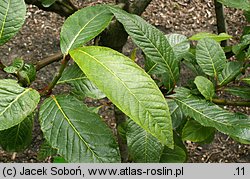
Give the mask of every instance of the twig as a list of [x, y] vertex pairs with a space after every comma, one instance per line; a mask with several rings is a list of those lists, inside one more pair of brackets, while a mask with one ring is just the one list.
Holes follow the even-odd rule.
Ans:
[[67, 65], [69, 60], [70, 60], [70, 56], [68, 55], [66, 56], [64, 56], [62, 61], [61, 64], [59, 71], [54, 77], [51, 83], [44, 89], [39, 93], [42, 95], [46, 95], [51, 93], [53, 88], [54, 88], [58, 81], [61, 77], [63, 72], [65, 69]]
[[[224, 33], [222, 32], [226, 33], [227, 31], [227, 27], [225, 19], [224, 10], [223, 5], [220, 3], [216, 1], [218, 0], [214, 0], [215, 8], [216, 17], [217, 25], [217, 29], [218, 33]], [[227, 47], [227, 41], [225, 41], [227, 40], [223, 41], [222, 40], [221, 45], [225, 47], [226, 45]]]
[[211, 100], [213, 101], [212, 102], [216, 103], [214, 104], [222, 105], [237, 106], [243, 106], [250, 107], [250, 101], [232, 101], [224, 99], [221, 99], [215, 98]]
[[45, 58], [42, 60], [36, 63], [36, 70], [38, 71], [44, 67], [54, 62], [59, 61], [63, 58], [63, 54], [61, 52], [57, 52], [57, 53], [50, 56], [46, 58]]
[[64, 17], [68, 17], [69, 16], [78, 10], [77, 9], [69, 0], [68, 0], [64, 2], [64, 5], [58, 1], [55, 2], [55, 3], [48, 7], [44, 7], [42, 4], [42, 1], [38, 0], [25, 0], [25, 3], [34, 5], [38, 7], [38, 8], [43, 10], [46, 11], [54, 12]]

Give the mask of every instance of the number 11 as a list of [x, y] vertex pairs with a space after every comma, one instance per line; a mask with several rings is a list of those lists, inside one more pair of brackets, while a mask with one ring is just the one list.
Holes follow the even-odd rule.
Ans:
[[244, 167], [239, 168], [241, 167], [237, 167], [236, 169], [238, 177], [240, 175], [244, 176], [245, 173], [244, 168]]

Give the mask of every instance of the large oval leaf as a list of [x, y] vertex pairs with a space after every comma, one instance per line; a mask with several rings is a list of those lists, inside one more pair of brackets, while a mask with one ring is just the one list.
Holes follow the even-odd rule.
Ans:
[[148, 23], [139, 16], [130, 14], [118, 8], [112, 6], [108, 6], [115, 16], [123, 25], [128, 34], [130, 35], [135, 44], [141, 48], [146, 56], [156, 64], [154, 67], [154, 71], [159, 71], [160, 73], [164, 73], [168, 85], [167, 86], [168, 90], [172, 90], [177, 82], [179, 78], [179, 61], [175, 57], [174, 51], [164, 34], [153, 26]]
[[25, 19], [26, 10], [26, 6], [24, 0], [1, 0], [0, 3], [0, 45], [4, 44], [6, 42], [16, 34], [19, 30], [23, 24]]
[[4, 79], [6, 80], [0, 80], [0, 131], [3, 130], [10, 128], [14, 126], [15, 126], [21, 122], [29, 115], [34, 111], [38, 104], [40, 99], [40, 96], [38, 92], [30, 88], [25, 88], [21, 87], [15, 80]]
[[1, 131], [0, 132], [0, 144], [3, 149], [9, 152], [18, 152], [23, 150], [27, 148], [30, 144], [32, 140], [32, 135], [33, 125], [34, 115], [30, 115], [17, 125], [11, 128]]
[[190, 90], [189, 90], [185, 88], [179, 88], [176, 92], [175, 96], [175, 100], [180, 107], [181, 107], [185, 114], [191, 117], [204, 126], [217, 128], [216, 129], [219, 131], [226, 134], [237, 137], [242, 138], [240, 139], [250, 140], [250, 120], [249, 116], [243, 115], [245, 114], [232, 113], [222, 109], [218, 106], [210, 102], [201, 99], [191, 94]]
[[118, 146], [111, 131], [108, 127], [102, 120], [98, 114], [89, 111], [86, 105], [73, 96], [52, 96], [44, 101], [40, 109], [39, 118], [42, 130], [47, 141], [50, 143], [51, 147], [58, 149], [58, 153], [62, 156], [69, 162], [119, 162], [120, 160]]
[[127, 137], [127, 142], [129, 151], [129, 155], [130, 155], [133, 162], [146, 163], [159, 163], [160, 159], [164, 146], [154, 137], [149, 133], [144, 130], [133, 121], [130, 118], [128, 121], [126, 137]]
[[92, 39], [104, 30], [109, 24], [113, 16], [110, 12], [105, 6], [99, 6], [92, 6], [84, 8], [78, 11], [72, 15], [68, 18], [67, 19], [63, 25], [60, 36], [60, 42], [61, 50], [63, 54], [67, 54], [70, 49], [73, 49], [81, 46], [87, 42]]
[[159, 89], [149, 75], [130, 59], [123, 55], [109, 48], [92, 46], [88, 46], [77, 49], [70, 52], [70, 55], [90, 80], [123, 112], [145, 130], [160, 140], [162, 143], [172, 147], [173, 143], [172, 134], [172, 127], [169, 109], [164, 97]]
[[225, 54], [223, 50], [220, 46], [218, 42], [217, 42], [212, 39], [208, 38], [203, 38], [205, 39], [202, 39], [198, 42], [196, 50], [196, 56], [197, 62], [204, 72], [206, 74], [210, 76], [215, 77], [217, 78], [219, 73], [223, 70], [226, 64], [226, 58]]

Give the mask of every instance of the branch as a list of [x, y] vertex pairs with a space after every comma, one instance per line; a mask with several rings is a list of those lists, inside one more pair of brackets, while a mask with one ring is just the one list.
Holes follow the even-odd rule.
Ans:
[[59, 61], [63, 58], [63, 54], [61, 52], [57, 52], [57, 53], [53, 55], [43, 59], [43, 60], [40, 61], [36, 63], [36, 70], [38, 71], [44, 67], [54, 62]]
[[220, 99], [214, 98], [216, 99], [212, 99], [212, 102], [216, 103], [214, 104], [222, 105], [237, 106], [243, 106], [250, 107], [250, 101], [232, 101], [224, 99]]
[[25, 0], [26, 5], [27, 4], [31, 4], [37, 6], [38, 8], [43, 10], [46, 11], [54, 12], [64, 17], [68, 17], [69, 16], [78, 10], [77, 7], [74, 6], [70, 0], [58, 1], [55, 2], [55, 3], [48, 7], [45, 7], [43, 6], [41, 1], [39, 0]]
[[[226, 33], [227, 31], [226, 23], [225, 18], [223, 5], [220, 3], [216, 1], [218, 0], [214, 0], [215, 9], [216, 17], [217, 25], [217, 29], [218, 33], [224, 33], [222, 32]], [[227, 40], [223, 41], [222, 40], [221, 45], [225, 47], [226, 45], [227, 47], [227, 41], [225, 41]]]
[[70, 59], [70, 56], [68, 55], [66, 56], [64, 56], [62, 61], [61, 64], [59, 71], [54, 77], [51, 83], [44, 89], [40, 92], [42, 96], [43, 95], [46, 95], [50, 93], [51, 93], [52, 90], [55, 86], [60, 78], [61, 78], [62, 74], [66, 67]]
[[70, 59], [70, 56], [68, 55], [66, 56], [64, 56], [59, 70], [57, 74], [55, 75], [53, 79], [48, 86], [41, 90], [40, 89], [40, 94], [43, 95], [47, 95], [51, 93], [53, 88], [55, 87], [58, 81], [61, 77], [63, 72], [67, 66]]

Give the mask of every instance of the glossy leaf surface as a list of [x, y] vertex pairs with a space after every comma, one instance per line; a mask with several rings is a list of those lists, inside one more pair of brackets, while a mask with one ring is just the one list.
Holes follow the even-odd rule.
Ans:
[[198, 42], [196, 50], [196, 56], [197, 62], [202, 69], [204, 73], [208, 75], [213, 77], [217, 77], [221, 72], [224, 68], [226, 64], [226, 58], [225, 54], [223, 50], [220, 46], [218, 42], [217, 42], [212, 39], [208, 38], [204, 38]]
[[161, 92], [155, 83], [148, 74], [129, 58], [109, 48], [92, 46], [88, 46], [77, 49], [70, 52], [70, 55], [86, 75], [113, 103], [123, 112], [145, 130], [160, 140], [162, 143], [172, 147], [173, 142], [172, 135], [172, 125], [168, 106]]
[[67, 69], [63, 72], [62, 76], [58, 82], [58, 84], [62, 84], [66, 83], [70, 85], [72, 88], [72, 93], [75, 95], [80, 97], [81, 98], [89, 97], [97, 99], [100, 99], [105, 97], [105, 95], [91, 82], [82, 71], [76, 64], [74, 64], [70, 66], [66, 68]]
[[195, 79], [194, 83], [195, 83], [197, 87], [200, 92], [205, 98], [205, 99], [209, 100], [213, 100], [212, 99], [215, 94], [215, 91], [213, 83], [208, 79], [202, 76], [197, 76]]
[[201, 125], [201, 124], [194, 120], [189, 120], [185, 125], [183, 129], [182, 135], [182, 139], [184, 140], [188, 140], [194, 142], [202, 142], [209, 138], [215, 134], [215, 129], [211, 127], [206, 127]]
[[21, 122], [29, 115], [34, 111], [38, 104], [40, 99], [40, 96], [38, 92], [33, 89], [29, 88], [24, 88], [19, 85], [15, 80], [6, 79], [4, 80], [0, 80], [0, 131], [3, 130], [10, 128], [14, 126], [15, 126]]
[[74, 49], [83, 45], [95, 37], [105, 29], [109, 24], [113, 16], [107, 8], [107, 7], [99, 5], [100, 6], [90, 6], [82, 9], [78, 11], [69, 17], [63, 24], [60, 36], [60, 42], [61, 50], [63, 54], [68, 54], [68, 50]]
[[218, 106], [212, 103], [199, 98], [191, 94], [189, 89], [184, 88], [179, 88], [176, 92], [175, 96], [175, 100], [177, 103], [182, 109], [185, 114], [191, 117], [201, 124], [202, 125], [208, 127], [213, 127], [217, 129], [219, 131], [226, 134], [248, 140], [250, 139], [250, 120], [249, 116], [243, 114], [237, 113], [232, 113], [222, 109]]
[[52, 96], [44, 101], [41, 107], [39, 115], [40, 125], [46, 139], [52, 147], [58, 149], [58, 154], [64, 157], [67, 161], [72, 163], [91, 162], [120, 162], [120, 156], [118, 151], [118, 147], [111, 130], [102, 120], [98, 114], [89, 111], [86, 105], [85, 105], [75, 97], [62, 95], [63, 96]]
[[0, 3], [0, 45], [4, 44], [6, 42], [16, 34], [19, 30], [23, 24], [25, 19], [26, 11], [26, 6], [24, 0], [1, 0]]
[[0, 132], [0, 144], [2, 148], [6, 151], [11, 152], [18, 152], [22, 151], [27, 148], [30, 144], [32, 140], [32, 135], [33, 125], [34, 115], [30, 115], [17, 125], [8, 129], [1, 131]]
[[228, 62], [225, 67], [222, 71], [222, 73], [218, 76], [220, 84], [218, 85], [222, 86], [227, 84], [233, 80], [240, 74], [242, 66], [240, 62]]
[[153, 26], [148, 23], [139, 16], [130, 14], [118, 8], [112, 6], [108, 6], [119, 22], [121, 22], [127, 32], [131, 37], [135, 44], [142, 49], [145, 55], [156, 64], [154, 67], [156, 72], [161, 73], [165, 73], [166, 81], [167, 85], [166, 86], [168, 90], [173, 89], [179, 78], [179, 60], [176, 59], [173, 48], [172, 48], [164, 34]]
[[134, 162], [145, 163], [158, 163], [160, 159], [164, 146], [154, 137], [143, 129], [130, 119], [128, 122], [127, 129], [126, 138], [127, 136], [127, 141], [129, 152], [129, 154]]

